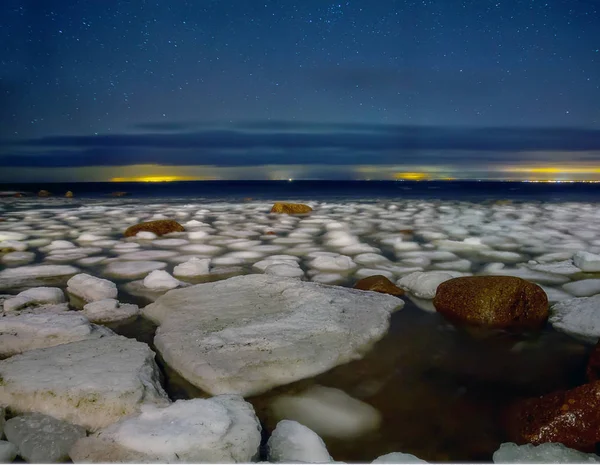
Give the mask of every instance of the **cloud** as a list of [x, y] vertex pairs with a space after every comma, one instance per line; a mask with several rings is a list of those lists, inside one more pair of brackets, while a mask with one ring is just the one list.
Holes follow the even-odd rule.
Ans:
[[52, 167], [120, 166], [138, 164], [236, 166], [285, 165], [336, 165], [443, 164], [457, 166], [500, 164], [524, 161], [546, 162], [597, 161], [600, 150], [600, 130], [581, 128], [476, 128], [407, 126], [360, 124], [323, 124], [279, 122], [240, 123], [229, 128], [217, 128], [207, 127], [185, 132], [168, 132], [195, 125], [191, 123], [167, 123], [163, 125], [144, 125], [155, 132], [113, 134], [82, 136], [53, 136], [17, 141], [0, 141], [0, 166], [10, 167], [25, 166]]

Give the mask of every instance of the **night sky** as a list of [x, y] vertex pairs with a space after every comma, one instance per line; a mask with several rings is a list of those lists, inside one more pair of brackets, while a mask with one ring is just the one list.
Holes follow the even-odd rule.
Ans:
[[445, 0], [265, 1], [243, 0], [150, 1], [138, 0], [3, 0], [0, 4], [0, 181], [83, 181], [185, 179], [419, 179], [423, 178], [600, 179], [600, 3], [596, 0]]

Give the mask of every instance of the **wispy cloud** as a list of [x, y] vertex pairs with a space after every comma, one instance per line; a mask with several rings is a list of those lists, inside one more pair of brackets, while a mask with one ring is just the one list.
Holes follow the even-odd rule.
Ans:
[[0, 166], [11, 167], [25, 166], [54, 167], [117, 166], [143, 164], [220, 166], [224, 167], [273, 165], [390, 165], [415, 164], [463, 166], [482, 166], [524, 162], [567, 163], [574, 160], [581, 162], [599, 162], [600, 144], [600, 130], [581, 128], [473, 128], [346, 124], [321, 124], [285, 122], [239, 123], [227, 128], [203, 127], [194, 123], [152, 123], [137, 126], [138, 130], [145, 127], [147, 132], [80, 136], [54, 136], [16, 141], [0, 141]]

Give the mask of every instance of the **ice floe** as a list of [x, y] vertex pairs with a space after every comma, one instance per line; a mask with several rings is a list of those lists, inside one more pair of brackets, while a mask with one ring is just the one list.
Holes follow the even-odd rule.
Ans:
[[588, 343], [596, 343], [600, 337], [600, 295], [596, 295], [592, 297], [585, 297], [566, 300], [561, 301], [553, 305], [550, 309], [549, 321], [556, 330], [563, 332], [571, 336]]
[[387, 330], [391, 312], [402, 307], [404, 302], [394, 297], [332, 287], [261, 274], [255, 274], [171, 291], [143, 309], [143, 314], [160, 325], [154, 341], [165, 362], [193, 384], [212, 394], [235, 393], [246, 396], [263, 392], [273, 387], [321, 373], [335, 366], [361, 357]]
[[169, 401], [159, 382], [159, 372], [154, 360], [154, 354], [147, 345], [124, 337], [115, 335], [54, 346], [49, 348], [31, 350], [0, 362], [0, 372], [3, 382], [0, 386], [0, 403], [15, 413], [38, 412], [81, 426], [93, 431], [107, 426], [140, 410], [144, 404], [168, 405]]
[[67, 293], [86, 303], [107, 299], [112, 299], [117, 297], [118, 291], [116, 284], [110, 281], [87, 274], [83, 273], [74, 276], [67, 281]]
[[139, 306], [132, 304], [125, 304], [121, 303], [115, 299], [105, 299], [86, 304], [81, 312], [84, 316], [88, 318], [90, 322], [101, 324], [112, 323], [128, 319], [136, 316], [140, 313]]
[[111, 277], [122, 279], [135, 279], [142, 278], [148, 275], [151, 271], [163, 269], [167, 267], [167, 263], [156, 261], [115, 261], [107, 265], [103, 272], [104, 275]]

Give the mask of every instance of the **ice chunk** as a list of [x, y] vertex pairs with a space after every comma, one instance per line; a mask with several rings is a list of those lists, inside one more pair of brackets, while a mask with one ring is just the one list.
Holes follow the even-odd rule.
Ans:
[[176, 266], [173, 271], [173, 276], [186, 277], [194, 277], [201, 276], [209, 274], [210, 259], [202, 259], [193, 257], [187, 261]]
[[119, 258], [122, 260], [135, 261], [146, 261], [159, 260], [172, 257], [177, 255], [177, 251], [157, 250], [142, 250], [138, 251], [135, 251], [122, 254]]
[[31, 252], [13, 252], [4, 254], [1, 258], [1, 261], [7, 265], [22, 264], [28, 263], [34, 261], [35, 257], [35, 253]]
[[0, 244], [0, 252], [16, 252], [14, 251], [20, 252], [25, 251], [28, 247], [29, 246], [25, 243], [17, 241], [12, 241], [8, 240], [6, 241], [1, 241]]
[[18, 453], [18, 447], [13, 444], [7, 441], [0, 440], [0, 463], [9, 463], [13, 462], [16, 457]]
[[158, 237], [155, 233], [148, 231], [139, 231], [135, 236], [137, 239], [150, 240], [156, 239]]
[[181, 283], [167, 272], [163, 270], [154, 270], [144, 278], [143, 282], [144, 286], [150, 289], [157, 290], [166, 290], [173, 289], [179, 286]]
[[110, 462], [167, 463], [179, 462], [190, 463], [250, 463], [258, 457], [258, 450], [261, 440], [261, 428], [252, 406], [240, 397], [224, 395], [205, 399], [179, 400], [164, 409], [146, 405], [139, 415], [124, 419], [87, 438], [80, 439], [71, 451], [71, 458], [76, 462], [106, 463]]
[[506, 251], [486, 250], [479, 250], [479, 256], [483, 259], [489, 261], [508, 263], [519, 263], [526, 259], [524, 259], [523, 255], [515, 252]]
[[105, 324], [128, 319], [138, 315], [140, 311], [138, 305], [128, 304], [122, 304], [118, 301], [114, 299], [106, 299], [89, 303], [83, 307], [81, 313], [89, 319], [92, 323]]
[[377, 410], [368, 404], [348, 396], [345, 392], [338, 389], [316, 385], [297, 395], [283, 395], [275, 398], [271, 404], [270, 408], [275, 418], [294, 420], [309, 428], [319, 435], [326, 437], [333, 437], [347, 440], [358, 437], [370, 431], [376, 430], [379, 426], [381, 421], [381, 415]]
[[0, 362], [0, 375], [3, 381], [0, 387], [0, 403], [8, 407], [13, 413], [34, 412], [46, 414], [84, 427], [93, 431], [115, 422], [122, 418], [140, 411], [140, 407], [145, 404], [167, 405], [170, 401], [159, 383], [159, 371], [154, 361], [154, 354], [147, 345], [125, 337], [114, 336], [64, 344], [49, 348], [32, 350]]
[[36, 413], [31, 413], [9, 419], [6, 424], [5, 431], [7, 439], [18, 447], [19, 455], [29, 463], [59, 463], [69, 461], [69, 450], [78, 440], [87, 436], [84, 427], [74, 425], [47, 415]]
[[555, 262], [540, 264], [533, 262], [528, 265], [532, 270], [541, 272], [558, 274], [567, 276], [576, 274], [581, 273], [581, 269], [575, 266], [571, 260], [564, 260], [566, 261]]
[[493, 462], [496, 463], [594, 463], [600, 463], [600, 456], [593, 454], [587, 454], [567, 447], [559, 443], [546, 443], [538, 445], [528, 444], [522, 445], [518, 445], [514, 443], [503, 443], [497, 451], [493, 455]]
[[24, 290], [33, 287], [57, 285], [62, 285], [66, 283], [69, 278], [76, 274], [79, 270], [73, 266], [65, 265], [32, 265], [5, 269], [0, 272], [0, 290], [8, 290], [15, 291]]
[[575, 266], [586, 272], [600, 272], [600, 255], [594, 254], [584, 251], [580, 251], [574, 254], [573, 259]]
[[310, 264], [311, 267], [320, 271], [329, 272], [340, 272], [353, 270], [357, 267], [356, 263], [348, 256], [339, 255], [334, 257], [326, 256], [320, 256], [311, 261]]
[[26, 239], [27, 239], [28, 235], [27, 234], [14, 231], [0, 231], [0, 241], [22, 241]]
[[128, 279], [135, 279], [144, 277], [154, 270], [163, 269], [167, 267], [167, 263], [156, 261], [132, 261], [128, 262], [116, 261], [109, 264], [104, 270], [105, 275], [117, 278]]
[[282, 420], [277, 425], [267, 443], [268, 453], [267, 457], [269, 462], [274, 463], [282, 462], [287, 463], [301, 462], [308, 463], [324, 463], [333, 461], [327, 450], [326, 446], [322, 439], [313, 431], [305, 426], [295, 421], [287, 420]]
[[411, 454], [397, 452], [393, 452], [379, 457], [372, 462], [373, 464], [380, 463], [404, 464], [409, 463], [429, 463]]
[[584, 280], [576, 281], [568, 283], [562, 286], [564, 290], [576, 297], [589, 297], [600, 293], [600, 279], [586, 279]]
[[556, 330], [563, 332], [573, 337], [591, 344], [596, 343], [600, 335], [600, 295], [596, 295], [592, 297], [586, 297], [564, 300], [553, 305], [550, 309], [549, 321]]
[[7, 316], [0, 318], [0, 357], [7, 357], [34, 349], [46, 348], [68, 343], [113, 335], [112, 331], [91, 324], [87, 318], [74, 312], [55, 312], [45, 311], [38, 313], [26, 313]]
[[290, 262], [282, 264], [275, 264], [268, 266], [265, 270], [265, 274], [276, 276], [286, 277], [293, 278], [303, 278], [304, 274], [303, 270], [294, 262]]
[[72, 295], [82, 300], [87, 303], [100, 300], [116, 298], [118, 293], [116, 284], [108, 280], [95, 277], [85, 273], [81, 273], [72, 277], [67, 283], [67, 292]]
[[373, 253], [363, 253], [354, 257], [354, 262], [360, 265], [370, 265], [390, 262], [387, 258], [379, 254]]
[[159, 324], [154, 341], [165, 362], [193, 384], [211, 394], [238, 393], [247, 396], [264, 392], [273, 387], [316, 375], [336, 366], [361, 357], [388, 329], [390, 313], [402, 307], [404, 303], [396, 297], [322, 285], [262, 274], [253, 274], [171, 291], [143, 309], [143, 315]]
[[11, 312], [27, 307], [48, 304], [57, 304], [65, 302], [65, 297], [63, 292], [60, 288], [46, 287], [37, 287], [22, 292], [13, 298], [5, 300], [4, 305], [4, 312]]
[[448, 271], [434, 271], [422, 272], [416, 271], [402, 278], [397, 282], [397, 286], [409, 292], [415, 296], [422, 299], [432, 299], [436, 296], [437, 287], [442, 283], [446, 281], [457, 277], [464, 276], [463, 273]]

